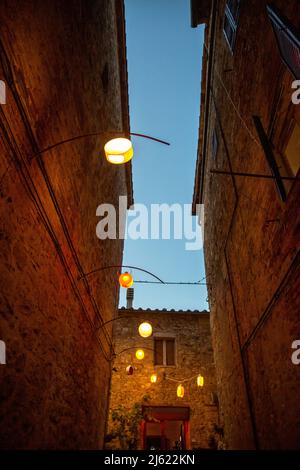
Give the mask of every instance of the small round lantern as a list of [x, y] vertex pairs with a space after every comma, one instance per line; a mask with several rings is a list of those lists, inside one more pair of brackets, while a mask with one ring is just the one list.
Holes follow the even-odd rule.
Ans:
[[104, 147], [105, 155], [108, 162], [114, 164], [122, 164], [127, 162], [131, 160], [133, 156], [133, 149], [132, 144], [130, 140], [125, 138], [116, 138], [107, 142]]
[[146, 338], [150, 336], [151, 336], [152, 332], [152, 327], [150, 323], [148, 322], [144, 322], [140, 324], [138, 330], [141, 337]]
[[144, 354], [145, 355], [143, 350], [142, 349], [138, 349], [136, 352], [136, 354], [135, 354], [137, 359], [140, 360], [142, 360], [144, 358]]
[[121, 287], [126, 288], [130, 288], [133, 284], [133, 278], [131, 274], [127, 272], [123, 272], [125, 273], [120, 274], [119, 279], [119, 283]]

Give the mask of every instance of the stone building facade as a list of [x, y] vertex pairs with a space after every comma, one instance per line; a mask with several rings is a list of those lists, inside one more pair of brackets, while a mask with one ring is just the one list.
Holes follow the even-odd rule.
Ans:
[[[121, 405], [130, 410], [135, 403], [142, 403], [144, 397], [148, 397], [144, 407], [144, 417], [141, 421], [138, 439], [138, 448], [174, 449], [180, 440], [184, 448], [205, 449], [215, 446], [220, 439], [218, 432], [218, 407], [209, 320], [209, 313], [205, 312], [127, 309], [123, 308], [119, 312], [119, 318], [115, 321], [114, 332], [114, 346], [116, 354], [111, 381], [110, 403], [110, 417], [108, 425], [108, 435], [113, 433], [114, 429], [111, 412]], [[151, 337], [146, 338], [139, 337], [138, 328], [143, 321], [150, 322], [153, 330]], [[138, 360], [135, 355], [138, 348], [145, 350], [144, 360]], [[199, 373], [205, 378], [203, 387], [197, 387], [197, 377]], [[181, 383], [184, 388], [184, 397], [177, 397], [177, 388]], [[133, 368], [133, 374], [128, 376], [126, 369], [130, 364]], [[153, 374], [157, 374], [157, 382], [151, 383], [150, 378]]]
[[[115, 316], [118, 303], [117, 269], [107, 270], [86, 279], [83, 274], [99, 266], [118, 265], [122, 263], [123, 242], [119, 240], [99, 240], [96, 236], [96, 208], [103, 202], [118, 205], [118, 195], [126, 195], [132, 204], [131, 164], [116, 166], [106, 163], [102, 148], [114, 131], [121, 131], [128, 136], [129, 126], [124, 11], [123, 0], [64, 1], [60, 0], [26, 1], [10, 0], [0, 2], [0, 78], [6, 85], [6, 104], [0, 105], [0, 339], [6, 343], [6, 365], [0, 365], [0, 448], [97, 449], [102, 447], [107, 411], [107, 405], [111, 368], [112, 324], [99, 331], [98, 326]], [[41, 150], [70, 137], [97, 132], [103, 134], [68, 143], [30, 159]]]
[[300, 2], [292, 0], [277, 0], [271, 3], [264, 0], [236, 1], [214, 0], [210, 1], [192, 0], [192, 25], [205, 22], [205, 44], [204, 48], [198, 154], [194, 195], [194, 214], [197, 204], [204, 203], [204, 245], [206, 270], [209, 281], [209, 297], [213, 343], [221, 416], [228, 449], [300, 449], [300, 406], [299, 399], [300, 367], [291, 362], [293, 341], [300, 339], [299, 303], [300, 281], [299, 254], [299, 206], [300, 188], [299, 181], [300, 151], [300, 106], [292, 103], [293, 82], [300, 79], [299, 67], [300, 49]]

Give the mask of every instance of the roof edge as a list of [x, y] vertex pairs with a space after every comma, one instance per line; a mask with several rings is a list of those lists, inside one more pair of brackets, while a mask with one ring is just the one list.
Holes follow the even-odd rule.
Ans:
[[181, 310], [169, 309], [171, 310], [165, 309], [153, 309], [147, 308], [149, 309], [137, 308], [130, 308], [122, 307], [118, 309], [119, 313], [125, 313], [125, 314], [129, 312], [131, 313], [133, 312], [137, 314], [141, 313], [162, 314], [180, 314], [184, 315], [188, 314], [195, 315], [209, 316], [210, 312], [206, 310], [201, 311], [199, 310]]
[[[121, 105], [122, 103], [122, 122], [124, 133], [130, 137], [130, 121], [129, 102], [128, 79], [127, 54], [126, 41], [125, 5], [123, 0], [115, 0], [115, 8], [118, 44], [119, 65], [120, 75]], [[128, 208], [134, 204], [132, 171], [132, 164], [130, 160], [129, 162], [125, 164], [125, 169], [127, 190], [128, 202]]]

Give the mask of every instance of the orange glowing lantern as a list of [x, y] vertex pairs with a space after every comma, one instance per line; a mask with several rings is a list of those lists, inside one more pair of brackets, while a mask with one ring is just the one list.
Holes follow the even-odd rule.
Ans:
[[179, 398], [183, 398], [184, 394], [184, 387], [180, 384], [179, 386], [178, 384], [177, 391], [177, 395]]
[[133, 284], [133, 278], [131, 274], [127, 272], [123, 272], [119, 277], [119, 283], [121, 287], [126, 288], [130, 288]]

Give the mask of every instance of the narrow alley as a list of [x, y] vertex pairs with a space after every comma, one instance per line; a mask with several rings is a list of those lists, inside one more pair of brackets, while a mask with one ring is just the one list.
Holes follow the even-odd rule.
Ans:
[[300, 450], [300, 269], [299, 265], [300, 129], [300, 4], [298, 0], [105, 0], [0, 0], [0, 440], [1, 450], [98, 450], [117, 459], [118, 452], [185, 452], [189, 456], [229, 451]]

